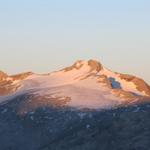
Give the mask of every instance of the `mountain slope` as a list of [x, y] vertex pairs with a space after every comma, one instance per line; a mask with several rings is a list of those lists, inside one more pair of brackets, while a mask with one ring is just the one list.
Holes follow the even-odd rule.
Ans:
[[111, 71], [105, 68], [102, 64], [97, 61], [93, 60], [85, 61], [81, 60], [76, 62], [71, 66], [58, 71], [47, 74], [41, 75], [35, 74], [31, 72], [24, 73], [17, 75], [9, 76], [4, 73], [1, 73], [0, 90], [0, 101], [3, 102], [19, 95], [24, 94], [32, 95], [32, 101], [34, 102], [29, 104], [33, 107], [37, 101], [41, 101], [38, 107], [45, 106], [44, 102], [39, 99], [45, 99], [47, 104], [51, 105], [51, 101], [55, 99], [55, 101], [61, 101], [64, 107], [65, 106], [80, 108], [89, 108], [94, 109], [105, 108], [109, 108], [114, 107], [125, 104], [130, 104], [141, 101], [147, 97], [150, 97], [150, 89], [149, 85], [139, 78], [134, 76], [117, 73]]
[[42, 75], [29, 72], [23, 73], [16, 75], [10, 76], [3, 72], [0, 72], [0, 150], [111, 150], [148, 150], [150, 146], [149, 138], [150, 140], [150, 88], [148, 84], [138, 77], [113, 72], [107, 69], [100, 63], [94, 60], [84, 61], [79, 60], [71, 66], [58, 71]]
[[149, 140], [150, 136], [150, 102], [142, 105], [136, 105], [129, 107], [123, 107], [115, 109], [101, 111], [84, 109], [82, 110], [74, 109], [63, 107], [60, 108], [48, 106], [39, 108], [35, 111], [31, 111], [25, 114], [20, 115], [18, 112], [18, 107], [24, 102], [28, 100], [30, 96], [26, 95], [22, 95], [13, 99], [7, 103], [0, 106], [0, 149], [5, 150], [111, 150], [149, 150], [150, 144]]

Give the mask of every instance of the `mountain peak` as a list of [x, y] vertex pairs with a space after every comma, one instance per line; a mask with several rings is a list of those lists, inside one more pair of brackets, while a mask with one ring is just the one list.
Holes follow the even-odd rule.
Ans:
[[88, 61], [88, 65], [90, 66], [92, 70], [96, 70], [98, 72], [103, 69], [103, 67], [101, 63], [99, 61], [91, 59], [91, 60]]
[[83, 66], [89, 68], [90, 68], [90, 72], [95, 70], [96, 71], [98, 72], [104, 68], [102, 67], [101, 63], [96, 60], [90, 59], [92, 60], [85, 61], [87, 60], [80, 60], [76, 61], [73, 65], [64, 69], [66, 72], [69, 71], [73, 70], [74, 69], [78, 70], [82, 68]]

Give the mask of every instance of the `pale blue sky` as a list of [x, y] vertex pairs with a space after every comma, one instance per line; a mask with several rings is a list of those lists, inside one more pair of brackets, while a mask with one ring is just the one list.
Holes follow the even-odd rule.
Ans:
[[38, 73], [48, 72], [59, 69], [70, 64], [79, 59], [98, 59], [106, 66], [112, 70], [120, 72], [134, 74], [143, 78], [150, 83], [150, 25], [150, 0], [71, 0], [0, 0], [0, 69], [8, 73], [12, 74], [24, 71], [32, 70]]

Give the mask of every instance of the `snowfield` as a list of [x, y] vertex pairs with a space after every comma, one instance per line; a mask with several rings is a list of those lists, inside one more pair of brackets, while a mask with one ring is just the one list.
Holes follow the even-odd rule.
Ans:
[[7, 82], [11, 81], [11, 84], [6, 84], [6, 90], [10, 86], [12, 87], [9, 93], [0, 96], [0, 102], [6, 102], [13, 98], [22, 94], [27, 94], [36, 95], [42, 97], [46, 96], [50, 99], [54, 98], [63, 100], [66, 96], [69, 100], [64, 104], [67, 106], [79, 108], [88, 108], [95, 109], [106, 108], [110, 108], [127, 102], [128, 103], [136, 102], [143, 97], [150, 96], [145, 93], [149, 90], [150, 93], [150, 87], [142, 86], [146, 84], [144, 81], [138, 86], [144, 87], [141, 91], [134, 82], [125, 80], [126, 79], [121, 79], [121, 74], [111, 71], [102, 66], [100, 63], [94, 60], [87, 61], [78, 61], [73, 65], [62, 70], [43, 75], [29, 73], [29, 75], [20, 75], [21, 79], [16, 77], [15, 80], [10, 76], [6, 78]]

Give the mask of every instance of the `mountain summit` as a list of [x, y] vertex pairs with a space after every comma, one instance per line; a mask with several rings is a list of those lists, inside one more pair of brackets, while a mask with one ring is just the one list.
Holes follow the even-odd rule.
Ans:
[[69, 71], [73, 69], [77, 69], [77, 70], [81, 69], [81, 68], [86, 66], [88, 70], [89, 67], [90, 69], [90, 71], [94, 71], [94, 70], [98, 72], [101, 70], [102, 70], [103, 67], [102, 66], [98, 61], [94, 60], [84, 61], [85, 60], [80, 60], [76, 62], [70, 67], [68, 67], [63, 70], [68, 71]]
[[18, 75], [9, 76], [1, 71], [0, 74], [0, 103], [4, 102], [9, 101], [14, 98], [25, 94], [29, 96], [28, 100], [22, 103], [24, 104], [19, 106], [22, 114], [30, 110], [27, 109], [37, 109], [35, 108], [51, 105], [57, 107], [66, 106], [76, 108], [82, 108], [99, 109], [110, 108], [122, 105], [139, 103], [150, 97], [150, 86], [143, 80], [137, 77], [129, 75], [114, 72], [107, 69], [99, 62], [95, 60], [89, 60], [87, 61], [83, 60], [79, 60], [72, 65], [61, 70], [57, 71], [47, 74], [41, 75], [30, 72], [18, 74]]

